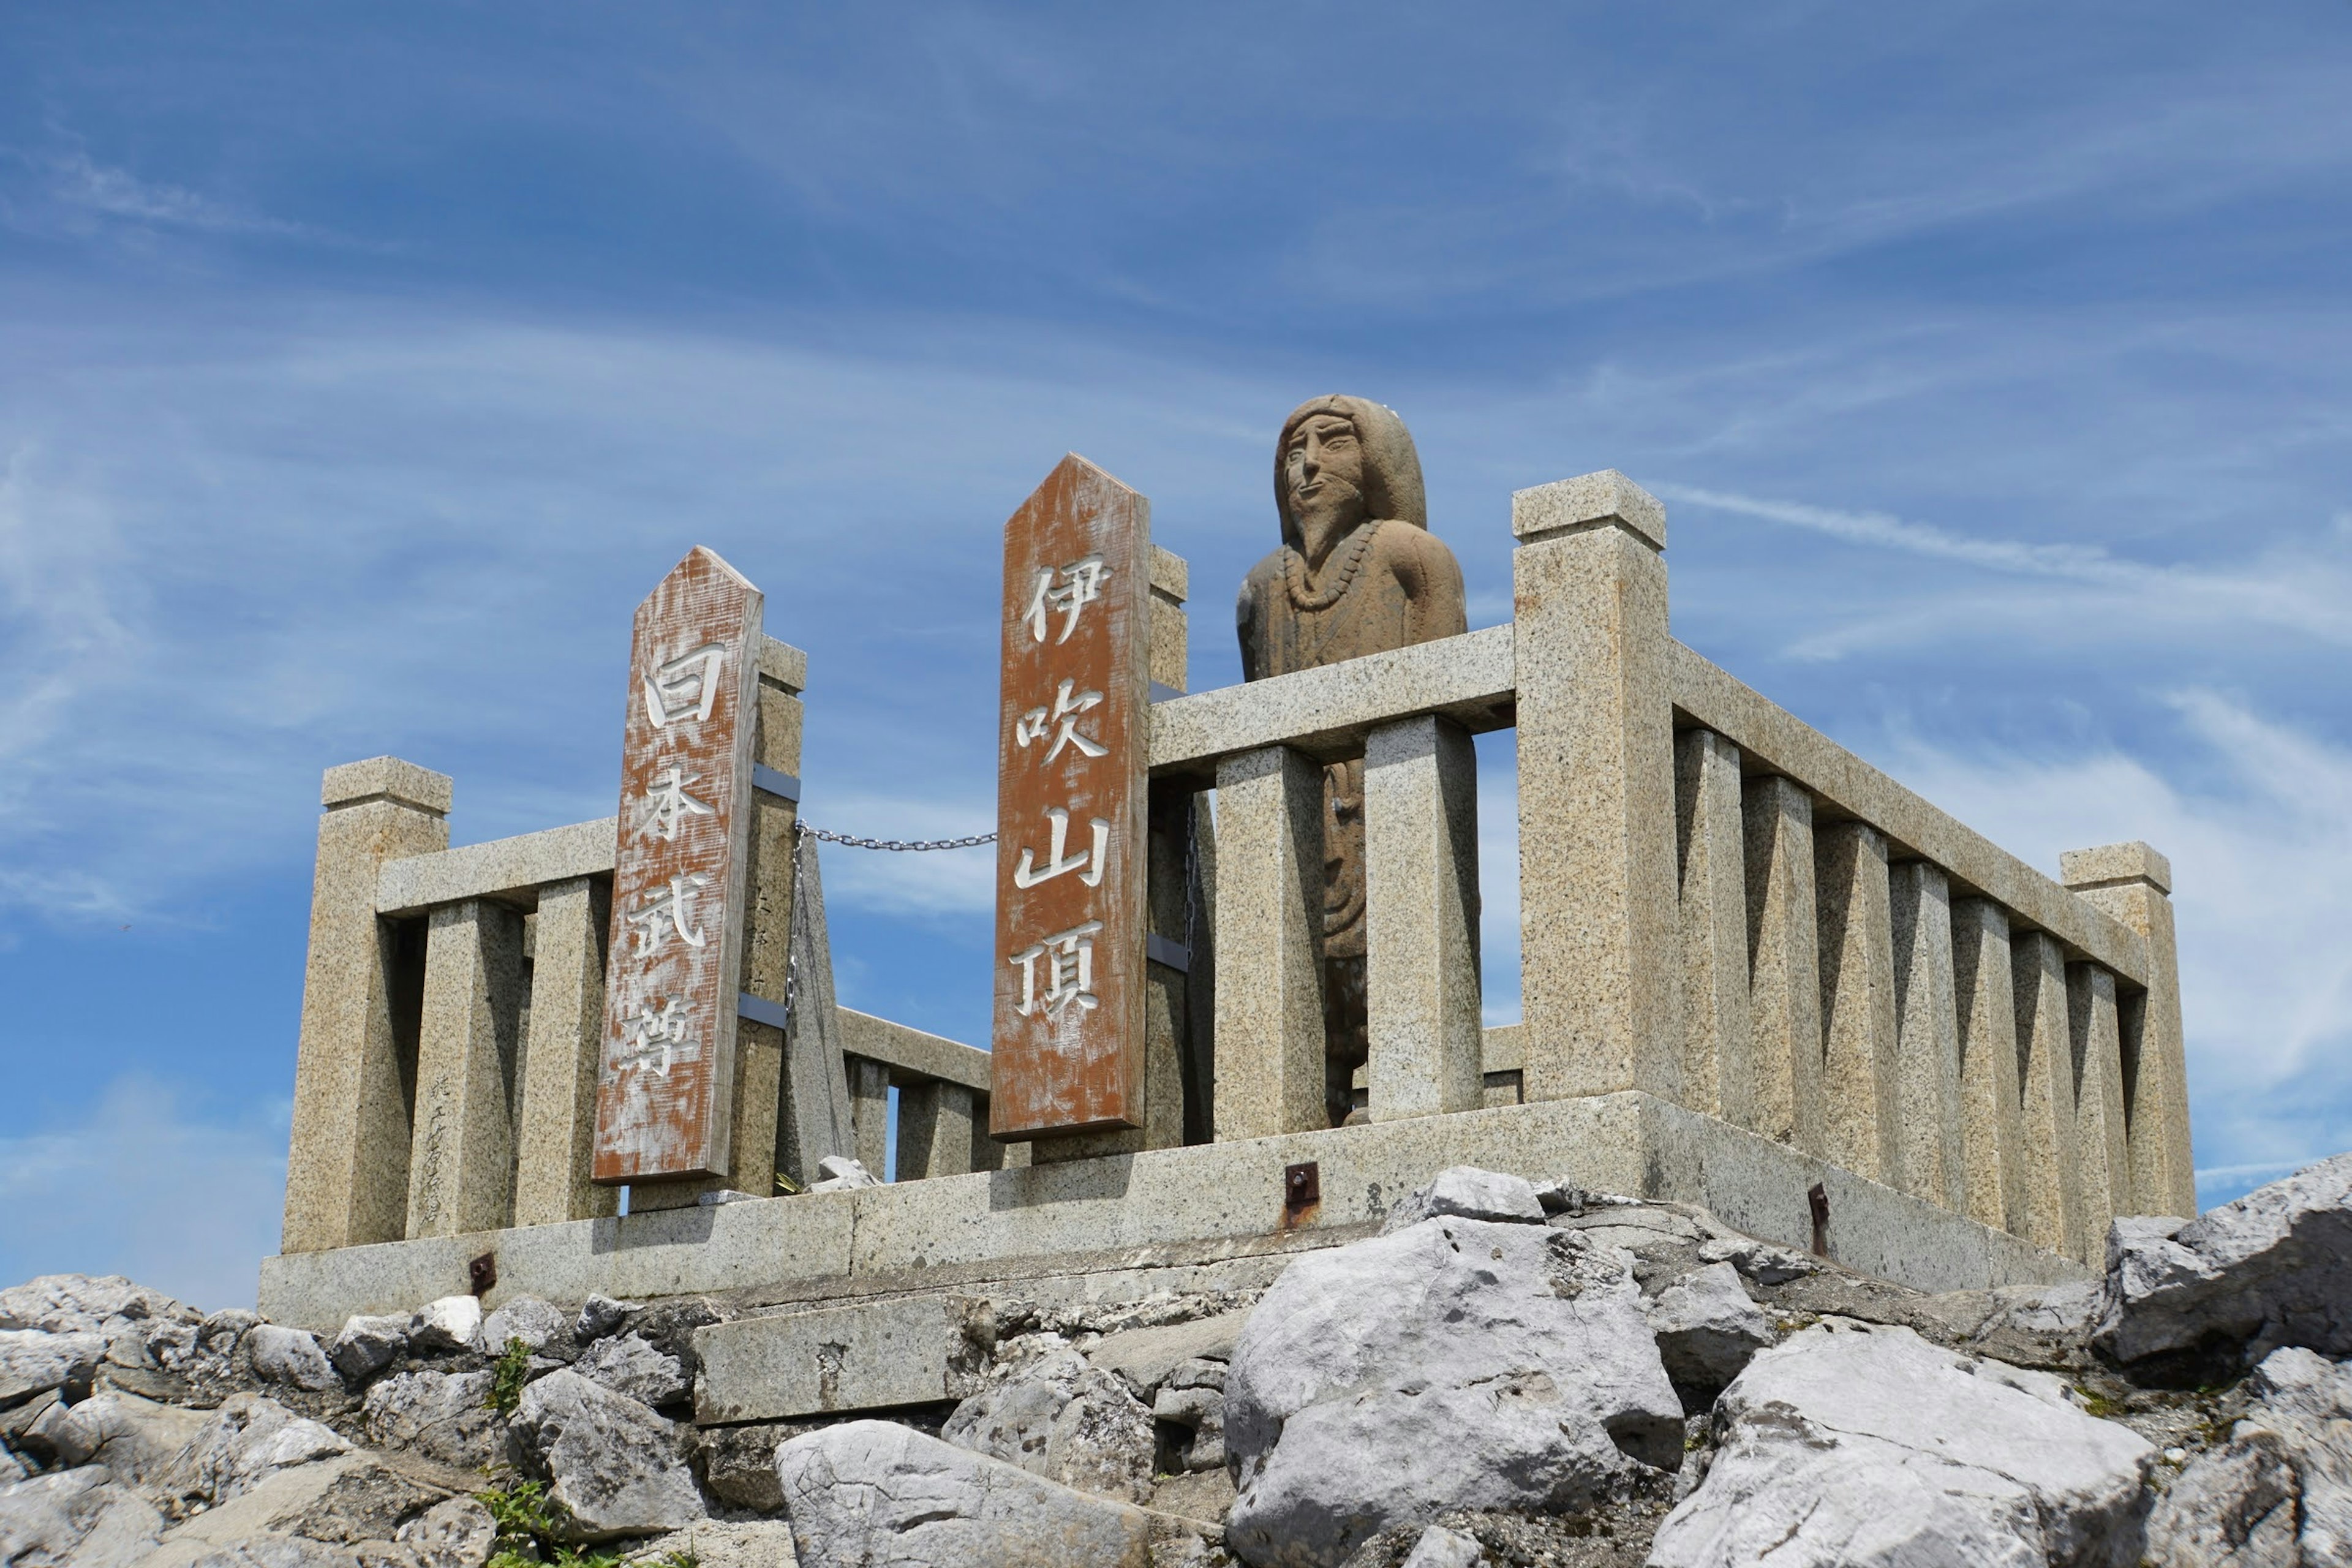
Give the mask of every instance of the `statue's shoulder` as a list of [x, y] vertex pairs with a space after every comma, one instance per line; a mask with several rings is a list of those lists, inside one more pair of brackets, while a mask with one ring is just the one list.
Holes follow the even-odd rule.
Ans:
[[1244, 576], [1239, 595], [1242, 602], [1247, 604], [1260, 597], [1268, 589], [1280, 584], [1285, 574], [1284, 548], [1279, 546], [1255, 564]]
[[1441, 539], [1425, 529], [1407, 523], [1391, 521], [1381, 528], [1374, 542], [1374, 552], [1384, 560], [1430, 570], [1443, 570], [1459, 576], [1459, 565], [1452, 551]]

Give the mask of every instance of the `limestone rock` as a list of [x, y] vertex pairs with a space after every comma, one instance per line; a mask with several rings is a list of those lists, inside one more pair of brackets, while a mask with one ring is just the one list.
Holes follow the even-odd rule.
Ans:
[[775, 1451], [782, 1442], [824, 1425], [821, 1422], [776, 1422], [709, 1427], [698, 1433], [696, 1460], [707, 1491], [722, 1504], [763, 1514], [780, 1514], [785, 1506], [775, 1474]]
[[1150, 1499], [1156, 1444], [1150, 1410], [1137, 1401], [1118, 1377], [1091, 1364], [1076, 1352], [1065, 1348], [1053, 1352], [961, 1403], [940, 1434], [945, 1441], [1010, 1463], [1066, 1486], [1139, 1505]]
[[94, 1331], [53, 1332], [40, 1330], [0, 1330], [0, 1405], [13, 1405], [52, 1389], [87, 1390], [90, 1376], [106, 1353], [106, 1342]]
[[1085, 1352], [1091, 1363], [1119, 1376], [1139, 1401], [1151, 1402], [1162, 1384], [1176, 1368], [1198, 1361], [1228, 1362], [1249, 1314], [1237, 1311], [1159, 1326], [1126, 1330], [1108, 1334]]
[[1761, 1286], [1780, 1285], [1821, 1271], [1822, 1264], [1811, 1257], [1743, 1236], [1726, 1236], [1701, 1242], [1697, 1255], [1701, 1264], [1729, 1263], [1743, 1276]]
[[249, 1331], [245, 1339], [254, 1373], [263, 1380], [314, 1392], [341, 1387], [341, 1377], [313, 1334], [278, 1325], [262, 1322]]
[[361, 1407], [362, 1430], [371, 1446], [411, 1452], [433, 1461], [465, 1468], [481, 1468], [504, 1458], [505, 1436], [503, 1420], [486, 1405], [493, 1376], [486, 1371], [452, 1375], [423, 1369], [385, 1378], [370, 1387]]
[[1485, 1560], [1482, 1549], [1475, 1539], [1435, 1525], [1426, 1527], [1404, 1561], [1401, 1568], [1478, 1568]]
[[574, 1371], [612, 1390], [650, 1406], [667, 1405], [684, 1398], [691, 1387], [677, 1357], [662, 1352], [635, 1332], [595, 1340], [573, 1364]]
[[2138, 1435], [2076, 1409], [2060, 1379], [1941, 1350], [1906, 1330], [1830, 1319], [1758, 1355], [1717, 1403], [1715, 1419], [1720, 1444], [1704, 1481], [1660, 1526], [1650, 1560], [1655, 1568], [1730, 1568], [1769, 1561], [1777, 1568], [1894, 1568], [1914, 1564], [2068, 1564], [2084, 1568], [2126, 1568], [2137, 1561], [2142, 1488], [2154, 1451]]
[[349, 1452], [352, 1445], [320, 1423], [302, 1417], [264, 1395], [246, 1394], [231, 1396], [205, 1422], [173, 1468], [173, 1483], [182, 1493], [212, 1504], [224, 1503], [251, 1489], [275, 1472]]
[[2185, 1223], [2166, 1219], [2120, 1219], [2108, 1237], [2106, 1294], [2096, 1338], [2102, 1348], [2126, 1363], [2168, 1352], [2193, 1350], [2210, 1340], [2247, 1341], [2255, 1358], [2280, 1345], [2300, 1345], [2336, 1358], [2352, 1354], [2352, 1152], [2324, 1161]]
[[407, 1330], [410, 1319], [407, 1315], [361, 1315], [349, 1318], [327, 1351], [329, 1359], [344, 1378], [354, 1384], [362, 1383], [395, 1361], [408, 1347]]
[[1683, 1414], [1644, 1319], [1637, 1288], [1618, 1254], [1571, 1231], [1460, 1218], [1440, 1218], [1294, 1261], [1263, 1299], [1236, 1345], [1225, 1384], [1224, 1441], [1240, 1489], [1228, 1527], [1235, 1551], [1264, 1568], [1330, 1568], [1372, 1534], [1396, 1524], [1430, 1521], [1445, 1508], [1573, 1510], [1681, 1462]]
[[834, 1155], [819, 1160], [819, 1167], [824, 1173], [824, 1178], [812, 1184], [809, 1192], [832, 1192], [879, 1186], [885, 1184], [858, 1161], [851, 1157]]
[[574, 1341], [583, 1345], [613, 1333], [620, 1328], [630, 1312], [640, 1309], [641, 1303], [621, 1300], [600, 1294], [591, 1294], [582, 1308], [573, 1325]]
[[1382, 1224], [1383, 1234], [1391, 1233], [1433, 1217], [1450, 1215], [1491, 1221], [1543, 1224], [1547, 1214], [1532, 1184], [1518, 1176], [1465, 1165], [1447, 1169], [1390, 1210]]
[[515, 1445], [524, 1467], [550, 1482], [550, 1498], [570, 1511], [572, 1539], [593, 1542], [676, 1529], [707, 1515], [687, 1460], [679, 1427], [643, 1405], [566, 1369], [540, 1378], [526, 1388], [512, 1424]]
[[2157, 1568], [2284, 1568], [2352, 1563], [2352, 1371], [2298, 1346], [2272, 1352], [2248, 1381], [2253, 1402], [2232, 1428], [2227, 1444], [2193, 1460], [2154, 1508], [2147, 1525], [2147, 1561]]
[[1719, 1261], [1675, 1280], [1648, 1303], [1647, 1313], [1665, 1368], [1677, 1387], [1713, 1394], [1735, 1379], [1756, 1352], [1772, 1343], [1775, 1337], [1771, 1318], [1749, 1298], [1733, 1264]]
[[201, 1320], [202, 1314], [173, 1299], [118, 1276], [93, 1277], [68, 1274], [45, 1276], [0, 1291], [0, 1330], [37, 1330], [52, 1333], [104, 1332], [112, 1325], [129, 1322]]
[[801, 1568], [837, 1568], [886, 1563], [930, 1568], [1149, 1568], [1201, 1557], [1204, 1527], [1051, 1482], [1027, 1470], [887, 1422], [866, 1420], [841, 1424], [793, 1438], [778, 1449], [776, 1466]]
[[179, 1457], [208, 1425], [205, 1415], [111, 1391], [100, 1394], [68, 1409], [48, 1430], [59, 1461], [68, 1466], [101, 1465], [120, 1483], [136, 1488], [159, 1483]]
[[1172, 1426], [1186, 1435], [1175, 1452], [1168, 1456], [1170, 1468], [1183, 1470], [1223, 1469], [1226, 1456], [1223, 1436], [1223, 1385], [1227, 1369], [1225, 1363], [1195, 1358], [1171, 1369], [1154, 1396], [1152, 1416], [1163, 1430]]
[[23, 1463], [13, 1451], [0, 1447], [0, 1487], [5, 1487], [26, 1479], [28, 1473]]
[[511, 1341], [520, 1339], [528, 1351], [536, 1353], [551, 1350], [568, 1354], [571, 1348], [571, 1316], [544, 1300], [523, 1295], [509, 1302], [488, 1316], [480, 1331], [480, 1343], [488, 1354], [501, 1354]]
[[707, 1521], [633, 1546], [627, 1563], [649, 1568], [665, 1568], [677, 1557], [686, 1557], [701, 1568], [793, 1568], [794, 1557], [790, 1524], [782, 1520]]
[[426, 1479], [416, 1473], [425, 1468], [402, 1457], [362, 1452], [341, 1463], [318, 1493], [270, 1515], [268, 1529], [334, 1544], [393, 1540], [401, 1527], [452, 1498], [451, 1472]]
[[56, 1471], [0, 1489], [0, 1561], [16, 1568], [128, 1568], [151, 1554], [165, 1525], [160, 1511], [100, 1466]]
[[471, 1497], [453, 1497], [436, 1504], [400, 1527], [394, 1540], [413, 1552], [421, 1568], [480, 1568], [489, 1558], [497, 1535], [496, 1522], [482, 1503]]
[[410, 1347], [421, 1355], [480, 1349], [483, 1317], [478, 1299], [460, 1294], [438, 1299], [415, 1311], [407, 1329]]

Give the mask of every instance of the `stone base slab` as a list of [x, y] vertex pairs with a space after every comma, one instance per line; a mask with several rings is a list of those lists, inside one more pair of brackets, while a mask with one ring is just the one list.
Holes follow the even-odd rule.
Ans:
[[992, 1307], [986, 1300], [938, 1292], [708, 1325], [697, 1332], [697, 1422], [710, 1425], [898, 1407], [961, 1399], [975, 1391], [995, 1338]]
[[[1813, 1239], [1808, 1190], [1819, 1183], [1829, 1197], [1828, 1254], [1844, 1267], [1928, 1291], [2050, 1283], [2085, 1276], [2074, 1262], [1719, 1121], [1637, 1092], [1624, 1092], [808, 1194], [274, 1257], [262, 1262], [258, 1308], [269, 1320], [331, 1332], [353, 1313], [399, 1311], [468, 1288], [468, 1260], [491, 1253], [498, 1275], [487, 1308], [523, 1294], [572, 1302], [596, 1292], [626, 1299], [728, 1291], [751, 1301], [809, 1300], [1029, 1277], [1196, 1265], [1341, 1243], [1362, 1234], [1393, 1205], [1445, 1167], [1466, 1163], [1601, 1191], [1700, 1205], [1737, 1230], [1801, 1250]], [[1285, 1211], [1286, 1166], [1316, 1163], [1321, 1202], [1297, 1215]]]

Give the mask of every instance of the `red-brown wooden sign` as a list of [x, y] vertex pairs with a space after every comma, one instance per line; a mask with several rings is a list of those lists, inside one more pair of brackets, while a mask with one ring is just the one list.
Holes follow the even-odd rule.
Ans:
[[1002, 637], [997, 913], [991, 1133], [1010, 1141], [1052, 1132], [1139, 1126], [1143, 1121], [1147, 785], [1150, 731], [1148, 658], [1150, 531], [1148, 500], [1076, 455], [1067, 456], [1005, 525]]
[[698, 546], [667, 575], [636, 610], [631, 652], [593, 1180], [607, 1184], [724, 1173], [729, 1170], [739, 976], [741, 961], [751, 762], [762, 595], [717, 554]]

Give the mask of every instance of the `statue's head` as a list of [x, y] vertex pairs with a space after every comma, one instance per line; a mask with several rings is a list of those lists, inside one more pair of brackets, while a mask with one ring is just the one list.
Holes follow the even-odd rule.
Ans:
[[1426, 508], [1421, 470], [1412, 440], [1400, 417], [1386, 406], [1356, 397], [1334, 395], [1312, 399], [1293, 411], [1285, 422], [1276, 455], [1275, 487], [1286, 542], [1316, 557], [1367, 521], [1394, 520], [1426, 528]]

